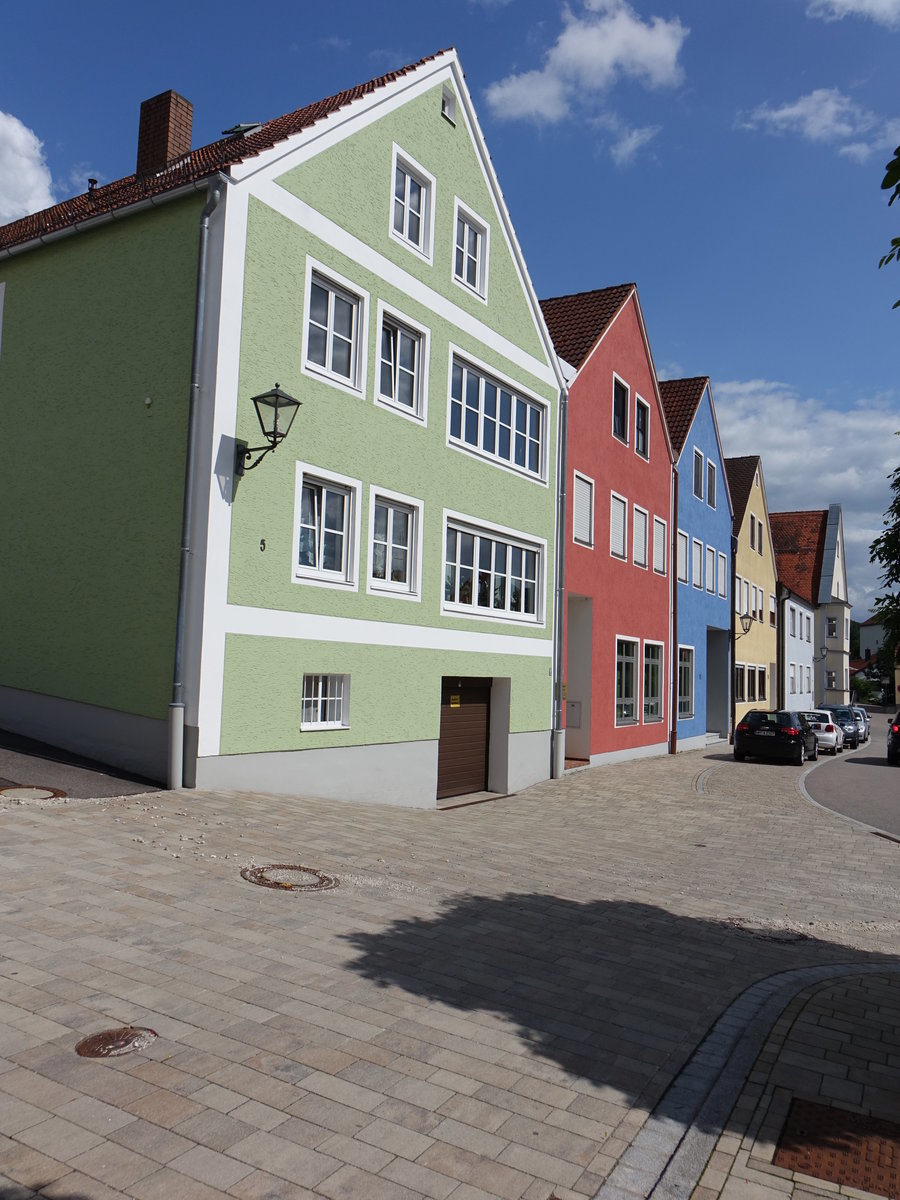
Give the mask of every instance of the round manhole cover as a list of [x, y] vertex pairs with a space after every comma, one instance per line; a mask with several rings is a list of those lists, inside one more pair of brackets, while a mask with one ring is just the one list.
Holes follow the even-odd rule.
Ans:
[[79, 1056], [97, 1058], [112, 1057], [146, 1049], [158, 1035], [154, 1030], [144, 1027], [125, 1026], [92, 1034], [78, 1042], [75, 1048]]
[[241, 876], [246, 880], [260, 886], [286, 890], [305, 891], [321, 891], [330, 890], [337, 887], [337, 878], [316, 869], [301, 865], [281, 864], [245, 867], [241, 871]]
[[55, 788], [36, 786], [9, 786], [0, 789], [0, 797], [19, 801], [34, 800], [46, 800], [66, 797], [66, 792]]

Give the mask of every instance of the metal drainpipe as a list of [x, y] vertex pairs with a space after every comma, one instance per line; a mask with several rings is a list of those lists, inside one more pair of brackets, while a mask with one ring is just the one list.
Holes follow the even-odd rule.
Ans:
[[191, 535], [193, 512], [202, 345], [206, 305], [208, 248], [210, 218], [224, 194], [225, 178], [219, 174], [210, 184], [207, 202], [201, 215], [194, 333], [192, 359], [181, 544], [173, 675], [172, 700], [169, 706], [168, 733], [168, 788], [174, 790], [183, 788], [184, 732], [184, 654], [189, 561], [192, 552]]
[[[670, 552], [670, 573], [672, 604], [672, 611], [670, 641], [670, 658], [669, 665], [671, 682], [670, 697], [670, 753], [674, 755], [677, 751], [678, 687], [678, 567], [677, 560], [679, 475], [677, 467], [673, 467], [672, 498], [672, 518], [670, 524], [672, 532], [672, 548]], [[707, 680], [709, 673], [707, 664]]]
[[553, 656], [554, 682], [554, 705], [551, 762], [551, 777], [555, 779], [563, 776], [565, 772], [565, 730], [563, 724], [563, 648], [565, 591], [565, 571], [567, 462], [568, 390], [563, 388], [560, 394], [559, 417], [559, 444], [557, 490], [556, 598]]
[[791, 593], [787, 586], [776, 583], [777, 604], [776, 609], [776, 669], [777, 673], [776, 708], [781, 709], [786, 708], [787, 699], [785, 687], [784, 672], [786, 653], [786, 648], [784, 643], [786, 622], [784, 620], [784, 610], [786, 602]]

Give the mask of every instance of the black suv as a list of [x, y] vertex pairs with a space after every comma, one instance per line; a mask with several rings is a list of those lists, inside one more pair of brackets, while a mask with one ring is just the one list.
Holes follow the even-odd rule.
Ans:
[[888, 763], [896, 765], [900, 759], [900, 712], [898, 712], [894, 719], [889, 723], [887, 737], [887, 755]]
[[843, 732], [845, 748], [857, 749], [859, 745], [859, 730], [854, 713], [849, 706], [838, 706], [831, 709], [837, 723]]

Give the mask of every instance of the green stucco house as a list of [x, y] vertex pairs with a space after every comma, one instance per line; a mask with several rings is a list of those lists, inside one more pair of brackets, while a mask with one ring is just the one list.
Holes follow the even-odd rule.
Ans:
[[[248, 789], [420, 806], [454, 795], [513, 791], [550, 775], [553, 718], [558, 439], [561, 376], [457, 59], [447, 51], [261, 125], [237, 126], [213, 145], [191, 149], [191, 104], [171, 91], [142, 104], [136, 173], [0, 229], [0, 408], [3, 587], [0, 593], [0, 725], [179, 786]], [[252, 401], [276, 386], [301, 404], [287, 436], [269, 453]]]

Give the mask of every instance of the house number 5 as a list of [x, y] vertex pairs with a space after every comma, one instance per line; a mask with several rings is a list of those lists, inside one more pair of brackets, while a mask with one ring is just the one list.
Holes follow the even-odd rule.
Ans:
[[259, 547], [261, 552], [264, 552], [266, 548], [266, 538], [260, 539]]

